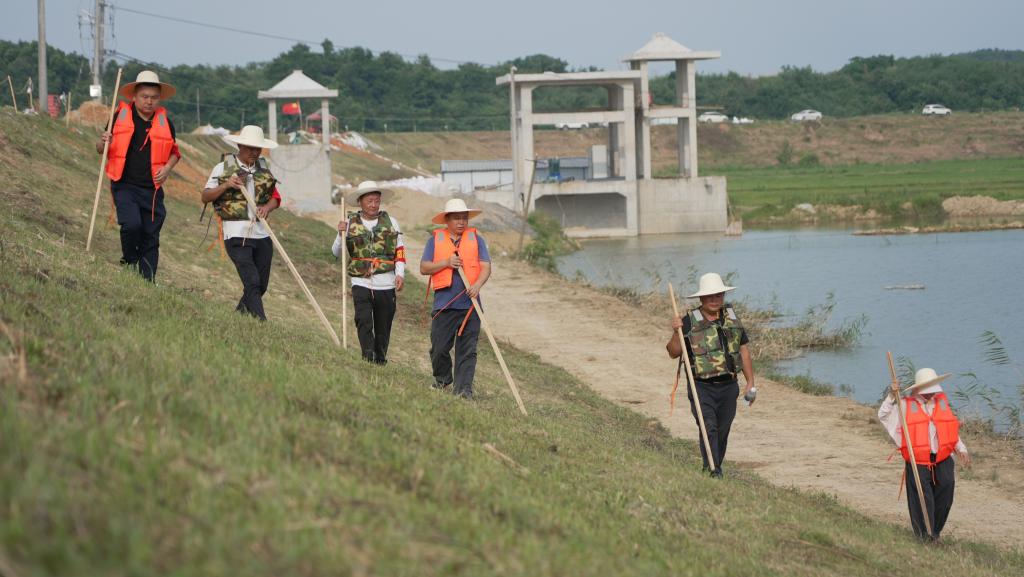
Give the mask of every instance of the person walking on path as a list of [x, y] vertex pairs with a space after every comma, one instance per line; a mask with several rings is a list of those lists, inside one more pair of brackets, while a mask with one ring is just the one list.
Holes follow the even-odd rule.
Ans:
[[[688, 298], [700, 298], [700, 307], [672, 320], [673, 335], [666, 348], [671, 358], [681, 358], [682, 351], [677, 330], [681, 328], [686, 340], [686, 348], [716, 468], [710, 475], [720, 478], [731, 426], [736, 414], [739, 389], [737, 374], [742, 371], [745, 382], [745, 397], [753, 404], [755, 388], [753, 366], [748, 345], [749, 338], [733, 308], [724, 302], [725, 293], [736, 288], [726, 286], [717, 273], [707, 273], [700, 278], [698, 291]], [[711, 469], [704, 443], [699, 443], [705, 472]], [[688, 391], [692, 414], [697, 418], [694, 396]]]
[[[268, 288], [274, 250], [268, 229], [257, 219], [257, 215], [265, 219], [282, 204], [276, 180], [271, 173], [266, 159], [261, 157], [261, 150], [277, 148], [277, 142], [264, 138], [262, 127], [251, 125], [242, 128], [239, 135], [227, 135], [224, 139], [238, 146], [238, 154], [226, 154], [212, 170], [201, 197], [204, 203], [212, 202], [220, 223], [225, 250], [235, 266], [243, 286], [243, 293], [235, 310], [265, 321], [266, 317], [262, 298]], [[241, 187], [245, 187], [258, 206], [249, 206]]]
[[181, 157], [176, 141], [176, 134], [174, 126], [160, 102], [173, 96], [177, 90], [172, 86], [161, 82], [156, 72], [145, 70], [137, 75], [136, 81], [123, 86], [118, 93], [132, 102], [119, 102], [115, 120], [110, 131], [103, 133], [96, 145], [96, 151], [102, 155], [105, 143], [109, 143], [107, 155], [106, 173], [111, 182], [111, 192], [119, 225], [122, 250], [121, 264], [135, 268], [146, 280], [154, 281], [159, 261], [160, 232], [166, 216], [163, 185]]
[[[467, 227], [469, 220], [479, 215], [482, 211], [468, 208], [463, 200], [455, 198], [446, 202], [444, 209], [433, 218], [432, 223], [447, 225], [435, 230], [425, 246], [420, 265], [420, 274], [430, 276], [430, 286], [434, 291], [430, 357], [435, 388], [444, 389], [454, 384], [453, 393], [470, 400], [473, 396], [473, 385], [477, 356], [477, 346], [481, 325], [479, 316], [473, 312], [472, 298], [479, 298], [480, 290], [491, 275], [491, 262], [486, 242], [476, 229]], [[465, 284], [455, 269], [462, 268], [470, 286]], [[454, 373], [451, 352], [453, 345], [455, 350]]]
[[346, 197], [346, 201], [361, 210], [347, 214], [338, 224], [338, 234], [332, 247], [333, 254], [338, 258], [344, 245], [349, 257], [347, 271], [351, 284], [357, 331], [363, 359], [369, 362], [386, 365], [392, 324], [396, 311], [397, 293], [403, 289], [406, 264], [404, 239], [398, 221], [385, 211], [380, 210], [381, 203], [392, 195], [392, 191], [379, 187], [375, 181], [366, 181]]
[[903, 429], [893, 394], [888, 395], [879, 408], [878, 417], [905, 460], [904, 479], [912, 479], [912, 462], [916, 465], [922, 484], [922, 491], [932, 532], [928, 536], [920, 498], [914, 482], [907, 482], [907, 499], [912, 528], [915, 534], [922, 539], [938, 540], [952, 507], [955, 485], [955, 461], [951, 457], [955, 453], [966, 467], [971, 461], [967, 448], [959, 436], [959, 422], [952, 410], [947, 397], [939, 383], [949, 377], [950, 373], [939, 375], [932, 368], [923, 368], [916, 371], [914, 384], [905, 390], [904, 412], [911, 442], [911, 450], [905, 446]]

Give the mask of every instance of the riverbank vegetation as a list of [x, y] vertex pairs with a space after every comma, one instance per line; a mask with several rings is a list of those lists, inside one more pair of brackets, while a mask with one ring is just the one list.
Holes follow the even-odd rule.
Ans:
[[[482, 342], [473, 403], [433, 391], [425, 362], [429, 340], [422, 284], [412, 279], [401, 297], [389, 365], [379, 368], [362, 362], [357, 351], [333, 348], [278, 257], [266, 299], [270, 321], [262, 324], [232, 312], [241, 287], [229, 261], [197, 246], [205, 227], [194, 219], [206, 167], [181, 166], [170, 179], [158, 285], [147, 284], [117, 264], [118, 232], [100, 224], [92, 254], [83, 252], [96, 176], [95, 133], [70, 133], [59, 123], [0, 110], [0, 201], [0, 449], [0, 563], [5, 574], [32, 575], [406, 575], [427, 572], [448, 575], [627, 575], [874, 576], [918, 572], [958, 576], [1001, 576], [1024, 572], [1024, 555], [953, 537], [939, 547], [920, 545], [907, 527], [866, 518], [827, 495], [779, 488], [741, 469], [723, 481], [702, 477], [695, 445], [678, 439], [647, 418], [607, 401], [567, 373], [503, 343], [505, 357], [520, 386], [531, 416], [519, 416], [493, 355]], [[335, 232], [328, 226], [278, 210], [270, 222], [332, 321], [341, 318], [337, 264], [328, 251]]]

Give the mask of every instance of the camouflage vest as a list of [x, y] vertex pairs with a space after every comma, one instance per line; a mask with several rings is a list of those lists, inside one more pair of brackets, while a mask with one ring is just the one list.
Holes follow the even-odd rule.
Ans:
[[[213, 203], [215, 210], [222, 220], [249, 220], [245, 196], [241, 190], [234, 188], [229, 188], [217, 199]], [[277, 182], [269, 170], [267, 161], [261, 157], [257, 161], [255, 171], [252, 175], [254, 181], [255, 199], [258, 206], [262, 206], [271, 200]], [[221, 157], [225, 168], [223, 174], [217, 181], [222, 184], [239, 171], [248, 172], [240, 166], [236, 157], [232, 154], [226, 154]]]
[[357, 211], [348, 215], [349, 225], [346, 244], [350, 259], [347, 271], [351, 277], [369, 277], [375, 274], [385, 273], [395, 271], [395, 262], [397, 254], [398, 234], [387, 212], [383, 211], [379, 212], [377, 225], [371, 230], [362, 223], [361, 212]]
[[[720, 313], [724, 319], [723, 325], [705, 319], [699, 309], [694, 309], [690, 314], [691, 327], [687, 336], [693, 355], [693, 369], [695, 377], [699, 379], [706, 379], [738, 372], [742, 367], [740, 355], [740, 343], [743, 332], [743, 327], [731, 306], [724, 306]], [[722, 330], [726, 347], [723, 350], [718, 328]]]

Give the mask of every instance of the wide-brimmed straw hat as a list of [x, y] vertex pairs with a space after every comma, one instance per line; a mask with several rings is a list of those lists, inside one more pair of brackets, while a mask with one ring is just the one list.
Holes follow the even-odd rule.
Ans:
[[176, 92], [176, 88], [172, 85], [161, 82], [157, 73], [149, 70], [143, 70], [137, 76], [135, 82], [127, 83], [121, 87], [118, 93], [126, 98], [131, 99], [135, 94], [136, 86], [140, 84], [154, 84], [160, 86], [160, 99], [167, 99], [173, 97]]
[[915, 383], [909, 387], [905, 389], [904, 393], [921, 395], [925, 394], [943, 392], [942, 388], [938, 383], [948, 378], [953, 374], [949, 373], [938, 375], [934, 369], [930, 368], [921, 368], [915, 372]]
[[373, 181], [364, 181], [354, 190], [346, 194], [346, 200], [350, 206], [360, 206], [360, 201], [361, 197], [367, 194], [375, 192], [381, 194], [381, 203], [393, 197], [393, 191], [389, 189], [379, 186], [377, 182]]
[[238, 135], [227, 135], [223, 137], [224, 140], [235, 145], [241, 145], [264, 149], [273, 149], [279, 146], [277, 142], [265, 138], [263, 129], [259, 126], [253, 125], [247, 125], [242, 128]]
[[715, 273], [706, 273], [699, 278], [699, 288], [696, 293], [689, 295], [689, 298], [694, 298], [722, 293], [734, 290], [735, 287], [726, 286], [723, 282], [719, 274]]
[[481, 209], [469, 209], [463, 199], [459, 198], [454, 198], [447, 201], [443, 211], [439, 213], [432, 218], [432, 222], [436, 224], [446, 224], [446, 215], [453, 213], [467, 213], [470, 219], [474, 218], [483, 212]]

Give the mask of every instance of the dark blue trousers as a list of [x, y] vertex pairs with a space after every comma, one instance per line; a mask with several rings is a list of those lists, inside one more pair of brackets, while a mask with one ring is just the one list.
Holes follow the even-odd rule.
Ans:
[[125, 183], [113, 182], [111, 186], [120, 232], [122, 251], [121, 263], [136, 268], [146, 280], [153, 281], [158, 267], [160, 238], [160, 234], [166, 215], [163, 189], [158, 190], [154, 193], [154, 189]]

